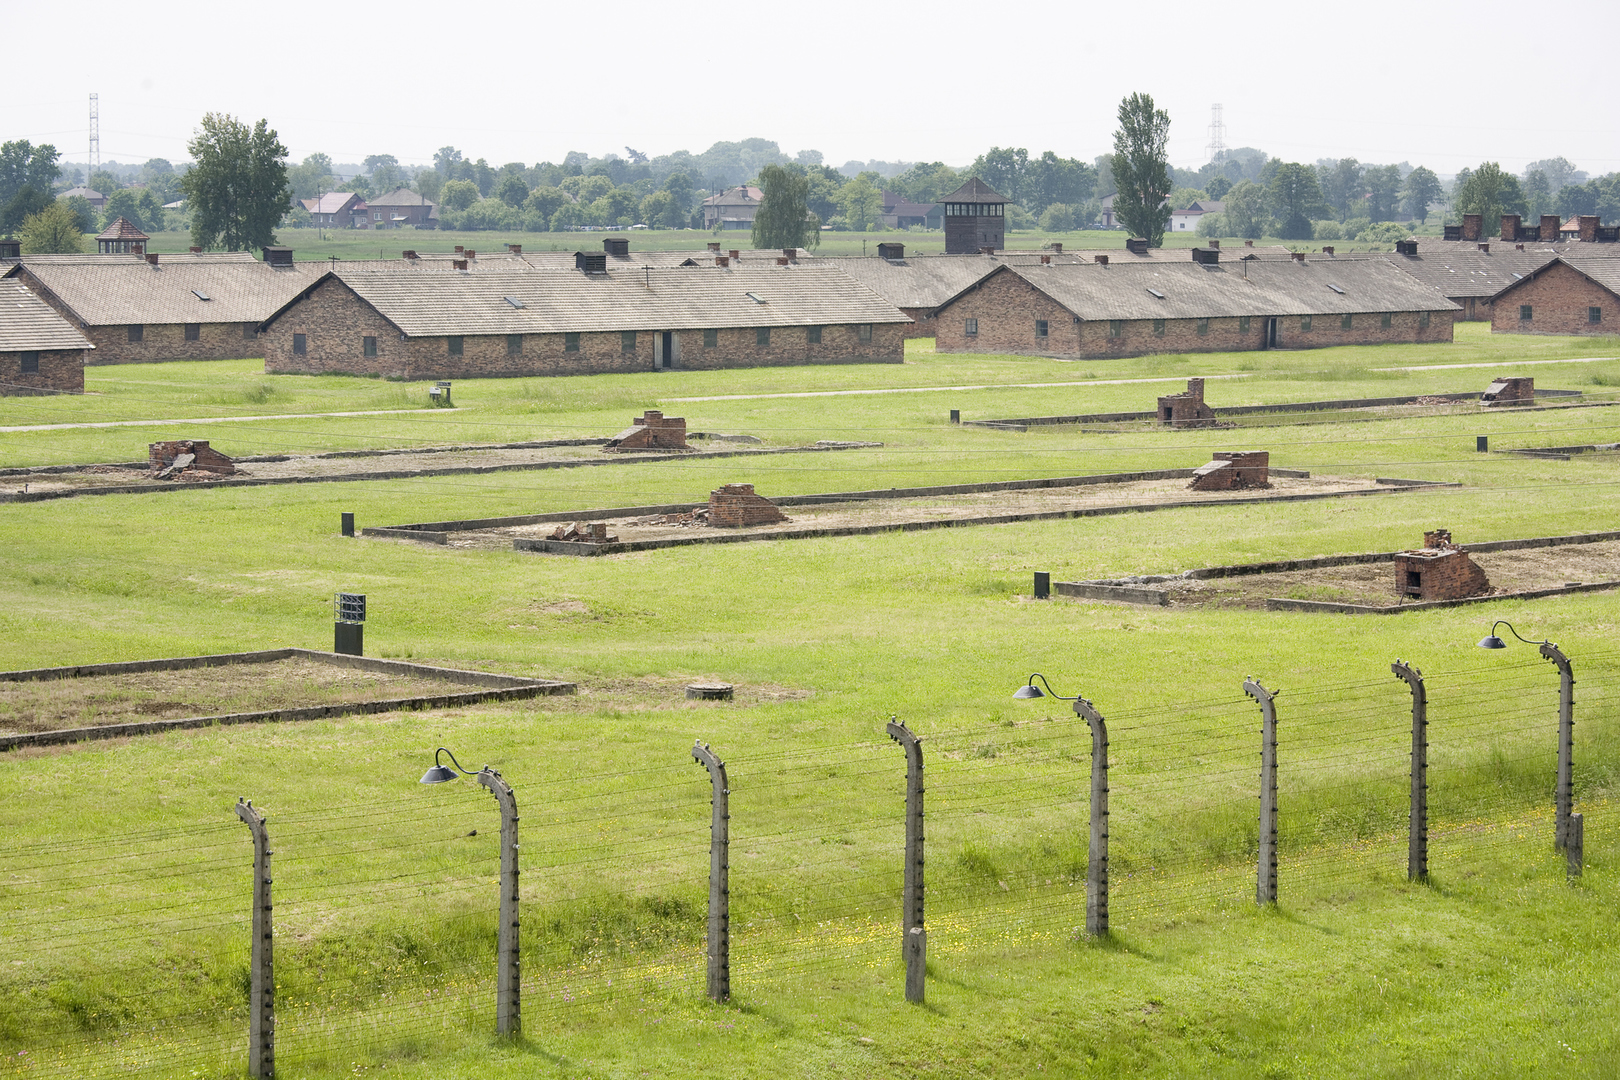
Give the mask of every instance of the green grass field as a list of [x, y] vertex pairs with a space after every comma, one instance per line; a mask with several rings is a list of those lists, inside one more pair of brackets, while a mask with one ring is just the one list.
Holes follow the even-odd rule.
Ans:
[[[1615, 529], [1620, 492], [1613, 454], [1549, 461], [1474, 450], [1620, 441], [1620, 407], [1256, 424], [1235, 430], [1017, 433], [949, 424], [950, 408], [969, 419], [1142, 409], [1195, 374], [1216, 406], [1482, 389], [1498, 373], [1617, 401], [1620, 353], [1612, 339], [1505, 338], [1464, 323], [1453, 345], [1070, 361], [940, 354], [913, 342], [905, 364], [456, 382], [457, 410], [427, 409], [426, 384], [265, 375], [256, 361], [90, 368], [84, 397], [1, 400], [0, 435], [0, 466], [138, 460], [156, 438], [203, 437], [231, 455], [610, 435], [647, 406], [781, 446], [834, 438], [881, 441], [872, 451], [0, 504], [0, 670], [329, 642], [333, 591], [368, 594], [367, 653], [577, 681], [575, 698], [284, 725], [228, 727], [0, 756], [0, 926], [13, 946], [0, 970], [0, 1075], [236, 1076], [244, 1069], [249, 842], [231, 807], [244, 795], [269, 813], [275, 863], [280, 1076], [841, 1076], [1606, 1077], [1620, 1072], [1616, 962], [1620, 669], [1614, 592], [1361, 618], [1028, 600], [1032, 570], [1071, 580], [1259, 559], [1409, 547], [1438, 525], [1465, 541]], [[1434, 478], [1464, 485], [1435, 492], [572, 559], [339, 537], [340, 511], [366, 525], [694, 499], [725, 482], [752, 482], [765, 496], [1199, 465], [1215, 449], [1253, 449], [1317, 474]], [[524, 1039], [492, 1038], [497, 818], [481, 788], [416, 784], [440, 744], [510, 780], [523, 815]], [[923, 1008], [904, 1004], [898, 926], [903, 759], [883, 730], [892, 715], [924, 735], [928, 764], [930, 996]], [[1091, 699], [1110, 720], [1113, 935], [1084, 938], [1086, 740], [1064, 703], [1011, 700], [1032, 669]], [[1495, 618], [1563, 645], [1577, 671], [1577, 807], [1586, 817], [1586, 873], [1573, 887], [1550, 843], [1555, 674], [1530, 645], [1495, 654], [1473, 647]], [[722, 1009], [702, 998], [709, 785], [688, 751], [696, 737], [728, 761], [732, 793], [733, 1002]], [[1267, 911], [1252, 903], [1258, 712], [1239, 687], [1246, 675], [1282, 690], [1282, 904]], [[1433, 829], [1430, 883], [1404, 880], [1409, 694], [1388, 667], [1399, 656], [1429, 673]], [[735, 703], [688, 703], [681, 689], [696, 678], [735, 682]], [[158, 426], [54, 427], [158, 419]]]

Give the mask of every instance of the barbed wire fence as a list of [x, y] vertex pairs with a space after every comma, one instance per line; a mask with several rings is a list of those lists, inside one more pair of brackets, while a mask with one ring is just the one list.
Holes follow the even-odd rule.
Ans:
[[[248, 1065], [253, 839], [227, 802], [215, 819], [122, 834], [113, 814], [85, 823], [83, 835], [0, 849], [0, 936], [24, 944], [0, 973], [0, 1075], [239, 1076]], [[495, 1029], [501, 815], [489, 793], [468, 780], [427, 787], [403, 777], [399, 799], [265, 812], [273, 866], [275, 1063], [293, 1075], [337, 1070], [368, 1054], [418, 1055], [491, 1037]], [[535, 1041], [589, 1013], [634, 1016], [703, 1004], [710, 896], [711, 779], [684, 744], [629, 771], [576, 762], [563, 777], [510, 776], [521, 818], [521, 996], [524, 1034]], [[761, 1004], [809, 985], [876, 985], [905, 992], [906, 757], [877, 721], [871, 740], [819, 746], [715, 742], [730, 782], [727, 902], [731, 998]], [[923, 901], [930, 969], [1086, 941], [1092, 750], [1088, 723], [1059, 702], [1038, 701], [998, 724], [937, 731], [913, 717], [924, 759]], [[1261, 892], [1262, 709], [1238, 678], [1201, 696], [1111, 710], [1109, 685], [1075, 687], [1107, 721], [1107, 910], [1112, 933], [1145, 937], [1183, 920], [1253, 909]], [[1407, 883], [1414, 695], [1387, 665], [1352, 684], [1263, 687], [1276, 695], [1276, 889], [1281, 907]], [[1556, 667], [1527, 649], [1425, 674], [1429, 878], [1508, 884], [1527, 868], [1562, 874], [1566, 858], [1555, 850], [1559, 685]], [[1576, 655], [1574, 810], [1587, 812], [1586, 847], [1613, 845], [1616, 831], [1602, 797], [1620, 766], [1620, 651]]]

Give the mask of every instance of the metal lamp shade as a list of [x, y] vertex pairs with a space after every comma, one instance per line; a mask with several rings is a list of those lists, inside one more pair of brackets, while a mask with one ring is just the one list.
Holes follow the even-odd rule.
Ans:
[[1025, 700], [1042, 698], [1046, 696], [1040, 688], [1031, 683], [1023, 686], [1018, 689], [1013, 696], [1016, 699]]
[[436, 764], [421, 777], [420, 784], [436, 784], [450, 781], [456, 779], [457, 773], [447, 765]]
[[1478, 644], [1478, 647], [1489, 649], [1502, 649], [1506, 648], [1505, 642], [1498, 636], [1491, 634], [1482, 639]]

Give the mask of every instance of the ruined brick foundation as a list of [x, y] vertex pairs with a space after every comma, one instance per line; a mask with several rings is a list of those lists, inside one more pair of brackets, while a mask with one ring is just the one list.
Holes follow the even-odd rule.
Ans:
[[708, 505], [710, 525], [716, 527], [745, 527], [777, 523], [789, 520], [774, 504], [754, 493], [753, 484], [728, 484], [711, 492]]
[[1217, 452], [1213, 454], [1213, 460], [1195, 471], [1189, 486], [1193, 490], [1212, 491], [1255, 488], [1260, 489], [1269, 488], [1269, 451], [1250, 452]]
[[647, 410], [643, 416], [632, 420], [632, 426], [609, 440], [603, 450], [615, 451], [660, 449], [658, 450], [681, 450], [690, 449], [686, 441], [686, 422], [684, 418], [665, 417], [660, 410]]
[[179, 440], [149, 444], [149, 469], [160, 478], [175, 478], [186, 472], [205, 472], [218, 475], [233, 475], [238, 471], [232, 459], [211, 449], [207, 441]]

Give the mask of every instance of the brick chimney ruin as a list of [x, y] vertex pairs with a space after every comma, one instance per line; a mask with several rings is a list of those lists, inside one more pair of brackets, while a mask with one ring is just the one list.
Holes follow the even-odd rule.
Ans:
[[1192, 490], [1206, 491], [1269, 488], [1269, 451], [1247, 451], [1243, 452], [1214, 452], [1212, 461], [1196, 470], [1189, 485]]
[[1187, 384], [1187, 390], [1181, 393], [1158, 397], [1158, 419], [1160, 423], [1174, 427], [1191, 427], [1212, 426], [1216, 423], [1214, 413], [1204, 402], [1204, 378], [1190, 378]]
[[1403, 551], [1396, 554], [1394, 562], [1395, 590], [1399, 596], [1427, 601], [1459, 599], [1488, 593], [1492, 588], [1483, 570], [1473, 563], [1469, 554], [1453, 542], [1449, 530], [1438, 529], [1424, 533], [1424, 549]]
[[1526, 405], [1534, 404], [1534, 380], [1530, 377], [1503, 377], [1493, 381], [1481, 396], [1481, 404], [1486, 407], [1499, 406]]
[[632, 420], [632, 426], [610, 439], [603, 449], [609, 451], [644, 450], [690, 450], [686, 440], [687, 427], [685, 418], [665, 417], [660, 410], [648, 410], [641, 416]]
[[774, 504], [756, 494], [752, 484], [728, 484], [711, 492], [708, 504], [708, 520], [711, 527], [745, 527], [778, 523], [789, 520]]

